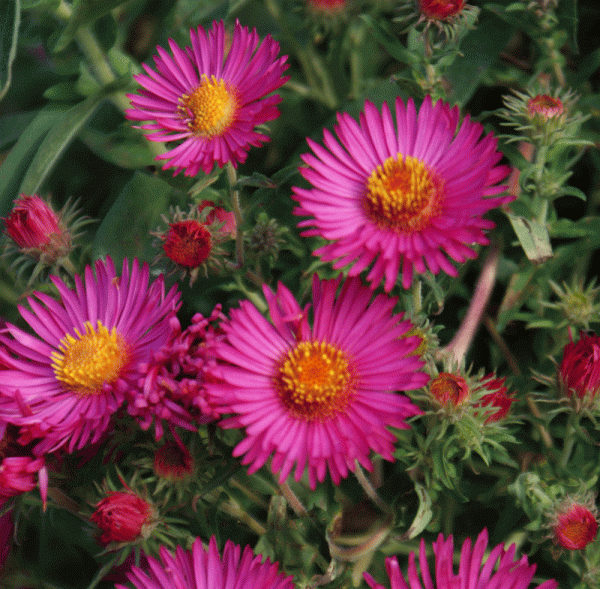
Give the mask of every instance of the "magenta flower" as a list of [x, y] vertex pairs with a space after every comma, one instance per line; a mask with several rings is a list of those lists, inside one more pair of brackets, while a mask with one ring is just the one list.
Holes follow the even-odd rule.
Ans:
[[216, 374], [223, 382], [206, 384], [209, 401], [219, 412], [235, 414], [221, 423], [224, 428], [246, 428], [246, 437], [234, 449], [234, 456], [244, 455], [242, 462], [250, 465], [249, 473], [256, 471], [273, 455], [271, 468], [283, 483], [295, 466], [295, 479], [300, 480], [306, 468], [311, 488], [324, 479], [328, 469], [335, 484], [355, 468], [355, 460], [371, 470], [370, 451], [376, 452], [392, 461], [395, 437], [386, 427], [407, 428], [406, 419], [422, 412], [404, 396], [392, 391], [416, 389], [424, 385], [429, 378], [419, 371], [424, 363], [412, 353], [420, 343], [420, 337], [405, 337], [413, 324], [392, 313], [396, 300], [380, 294], [371, 301], [372, 292], [357, 279], [346, 280], [337, 296], [339, 280], [320, 281], [316, 276], [313, 281], [313, 325], [307, 320], [308, 306], [302, 309], [287, 288], [280, 283], [276, 294], [265, 287], [271, 322], [264, 318], [249, 301], [242, 301], [239, 309], [232, 310], [230, 320], [221, 324], [226, 339], [215, 343], [214, 352], [224, 363]]
[[278, 117], [279, 111], [276, 106], [281, 100], [279, 95], [266, 96], [287, 82], [288, 77], [283, 77], [287, 56], [278, 57], [279, 46], [269, 35], [259, 44], [259, 35], [236, 22], [233, 33], [229, 35], [223, 22], [215, 23], [208, 33], [200, 27], [190, 31], [191, 45], [183, 50], [172, 40], [168, 40], [173, 56], [157, 46], [159, 56], [154, 58], [157, 72], [144, 64], [145, 73], [134, 76], [142, 87], [137, 94], [128, 95], [134, 108], [126, 112], [127, 118], [136, 121], [154, 121], [140, 128], [155, 131], [147, 136], [149, 140], [164, 142], [183, 140], [176, 148], [156, 158], [168, 160], [162, 169], [175, 168], [174, 174], [184, 171], [185, 175], [194, 176], [201, 170], [209, 174], [215, 162], [222, 168], [229, 161], [235, 166], [245, 161], [250, 146], [258, 147], [270, 138], [256, 131], [255, 127]]
[[[432, 578], [426, 553], [425, 542], [421, 540], [419, 555], [419, 568], [415, 562], [415, 552], [410, 553], [408, 569], [408, 583], [401, 571], [396, 556], [386, 558], [386, 568], [392, 589], [460, 589], [473, 588], [482, 589], [486, 588], [501, 589], [527, 589], [530, 585], [536, 569], [536, 564], [529, 564], [526, 555], [515, 561], [515, 544], [505, 551], [502, 544], [495, 546], [484, 561], [484, 555], [488, 542], [488, 534], [485, 528], [479, 535], [473, 547], [469, 537], [462, 546], [458, 573], [454, 573], [454, 544], [452, 535], [445, 539], [441, 533], [433, 544], [434, 560], [434, 577]], [[377, 583], [369, 573], [364, 573], [364, 577], [371, 589], [386, 589], [383, 585]], [[537, 589], [557, 589], [558, 583], [553, 580], [548, 580], [537, 586]]]
[[217, 337], [214, 324], [224, 318], [219, 304], [208, 318], [199, 313], [194, 315], [189, 326], [183, 332], [176, 316], [171, 317], [171, 333], [166, 343], [138, 366], [140, 376], [133, 392], [133, 398], [127, 406], [128, 413], [136, 419], [143, 430], [147, 430], [154, 424], [155, 436], [157, 440], [163, 437], [165, 421], [170, 429], [175, 426], [194, 431], [199, 423], [206, 423], [217, 418], [218, 414], [208, 405], [204, 382], [206, 377], [210, 378], [215, 361], [206, 350]]
[[45, 506], [47, 500], [48, 482], [48, 474], [44, 456], [38, 457], [33, 456], [29, 448], [18, 443], [16, 439], [18, 430], [13, 426], [7, 426], [3, 423], [0, 428], [3, 434], [0, 440], [0, 507], [10, 498], [29, 492], [39, 485], [40, 495]]
[[314, 154], [305, 154], [301, 157], [308, 166], [299, 170], [313, 186], [309, 189], [295, 187], [293, 198], [299, 202], [293, 213], [312, 217], [299, 223], [299, 227], [311, 227], [302, 235], [322, 237], [330, 242], [313, 252], [325, 261], [335, 261], [334, 269], [349, 265], [348, 275], [355, 276], [372, 264], [367, 280], [375, 287], [385, 278], [384, 289], [390, 292], [401, 270], [403, 288], [409, 288], [414, 272], [423, 273], [428, 269], [436, 275], [441, 269], [451, 276], [457, 276], [457, 270], [448, 258], [460, 263], [477, 255], [471, 244], [489, 244], [485, 232], [496, 225], [482, 217], [486, 212], [512, 199], [511, 196], [488, 198], [506, 189], [497, 185], [509, 172], [509, 167], [497, 165], [503, 154], [496, 151], [497, 141], [491, 134], [482, 137], [483, 127], [466, 117], [458, 129], [459, 110], [439, 101], [434, 106], [427, 96], [418, 114], [411, 98], [405, 106], [400, 98], [396, 99], [396, 125], [385, 102], [381, 113], [368, 100], [358, 123], [346, 113], [338, 114], [337, 141], [329, 131], [324, 131], [325, 148], [307, 139]]
[[25, 443], [41, 438], [33, 451], [39, 455], [64, 447], [70, 452], [97, 441], [108, 428], [111, 416], [135, 389], [139, 376], [138, 365], [147, 359], [166, 342], [170, 333], [170, 318], [174, 314], [179, 296], [174, 287], [166, 296], [162, 276], [149, 286], [149, 269], [145, 263], [141, 269], [136, 259], [130, 271], [126, 260], [123, 264], [122, 276], [118, 277], [111, 259], [96, 261], [94, 274], [90, 266], [86, 268], [84, 282], [79, 276], [75, 277], [76, 290], [71, 290], [57, 277], [51, 278], [62, 299], [58, 302], [40, 291], [28, 299], [31, 310], [19, 307], [21, 315], [37, 335], [31, 335], [11, 324], [6, 325], [6, 334], [0, 335], [0, 362], [6, 367], [0, 380], [0, 420], [19, 426], [21, 434], [19, 441]]
[[[268, 557], [263, 563], [261, 555], [256, 556], [248, 545], [241, 552], [241, 547], [228, 540], [220, 557], [215, 537], [211, 536], [208, 550], [203, 548], [200, 538], [195, 539], [191, 550], [185, 551], [182, 547], [178, 546], [173, 556], [163, 545], [160, 549], [160, 561], [147, 556], [149, 566], [146, 572], [133, 565], [127, 576], [136, 589], [256, 589], [294, 589], [292, 576], [286, 577], [279, 569], [278, 563], [271, 563]], [[116, 589], [128, 589], [125, 585], [116, 584]]]

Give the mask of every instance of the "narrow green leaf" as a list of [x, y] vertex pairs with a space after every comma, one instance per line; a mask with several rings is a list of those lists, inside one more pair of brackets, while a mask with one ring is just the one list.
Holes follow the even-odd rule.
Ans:
[[49, 129], [60, 121], [64, 115], [66, 107], [54, 105], [43, 108], [23, 132], [0, 168], [0, 216], [6, 216], [11, 208], [12, 202], [18, 195], [19, 184], [42, 139]]
[[414, 63], [419, 59], [406, 49], [402, 43], [395, 37], [388, 32], [381, 24], [368, 15], [361, 15], [361, 19], [366, 23], [373, 32], [378, 41], [382, 44], [391, 57], [401, 62], [409, 64]]
[[138, 169], [155, 164], [153, 155], [148, 146], [148, 141], [140, 134], [129, 128], [123, 128], [113, 133], [107, 134], [92, 128], [88, 125], [80, 135], [80, 139], [99, 157], [119, 167], [127, 169]]
[[432, 505], [432, 501], [424, 486], [416, 482], [414, 484], [416, 492], [419, 498], [419, 507], [416, 515], [410, 527], [403, 536], [405, 539], [412, 539], [422, 533], [433, 517]]
[[509, 214], [509, 219], [525, 253], [530, 261], [534, 263], [542, 263], [553, 256], [547, 227], [535, 220], [531, 220], [511, 214]]
[[78, 134], [85, 123], [93, 113], [103, 97], [101, 93], [87, 98], [68, 110], [62, 119], [54, 125], [45, 138], [38, 150], [21, 184], [20, 191], [27, 194], [32, 194], [38, 191], [44, 181], [48, 176], [59, 159], [71, 142]]
[[20, 0], [3, 0], [0, 3], [0, 101], [6, 94], [10, 86], [12, 75], [12, 66], [16, 56], [16, 52], [20, 21]]

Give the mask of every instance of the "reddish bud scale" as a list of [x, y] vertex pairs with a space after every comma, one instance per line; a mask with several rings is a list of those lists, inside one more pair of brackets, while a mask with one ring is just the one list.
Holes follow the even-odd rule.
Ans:
[[165, 237], [163, 245], [163, 249], [167, 257], [176, 263], [186, 268], [198, 268], [209, 257], [212, 247], [212, 239], [210, 233], [204, 224], [194, 219], [189, 219], [170, 224], [169, 229]]
[[461, 12], [465, 4], [465, 0], [420, 0], [419, 3], [420, 12], [428, 18], [438, 20], [446, 20], [456, 15]]
[[95, 523], [102, 532], [99, 539], [101, 544], [106, 545], [113, 543], [133, 542], [147, 535], [147, 527], [153, 522], [154, 510], [152, 505], [134, 493], [125, 491], [109, 491], [106, 497], [97, 503], [95, 512], [91, 515], [91, 521]]
[[580, 504], [574, 503], [563, 512], [559, 514], [553, 527], [554, 537], [554, 542], [568, 550], [581, 550], [596, 538], [598, 528], [598, 524], [595, 516], [590, 509]]
[[430, 393], [441, 406], [446, 407], [457, 407], [466, 401], [469, 395], [469, 388], [466, 381], [463, 377], [448, 373], [442, 372], [429, 384]]

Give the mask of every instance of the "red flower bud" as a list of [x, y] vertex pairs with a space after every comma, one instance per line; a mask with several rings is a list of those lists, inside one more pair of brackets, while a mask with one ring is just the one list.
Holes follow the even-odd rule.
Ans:
[[456, 407], [462, 404], [469, 396], [469, 388], [467, 382], [463, 377], [448, 373], [442, 372], [430, 383], [429, 388], [431, 394], [438, 403], [443, 407]]
[[170, 224], [169, 229], [164, 239], [163, 249], [167, 257], [179, 265], [190, 269], [199, 267], [209, 257], [212, 247], [212, 239], [210, 233], [203, 223], [194, 219], [187, 219]]
[[584, 505], [572, 501], [568, 501], [555, 517], [555, 521], [553, 525], [554, 539], [555, 543], [569, 550], [581, 550], [596, 538], [598, 527], [595, 513], [591, 509]]
[[544, 120], [561, 115], [564, 111], [564, 107], [562, 102], [559, 98], [555, 98], [548, 95], [536, 95], [535, 97], [531, 97], [527, 102], [527, 106], [529, 114], [532, 118], [537, 115], [541, 116]]
[[208, 207], [212, 207], [206, 218], [206, 224], [209, 225], [215, 223], [224, 225], [217, 231], [225, 236], [234, 238], [236, 234], [236, 221], [234, 213], [226, 211], [223, 207], [215, 206], [214, 201], [203, 200], [198, 206], [199, 213]]
[[174, 481], [178, 481], [183, 480], [190, 476], [193, 471], [193, 459], [190, 453], [183, 444], [172, 441], [168, 441], [156, 451], [154, 459], [154, 471], [159, 477]]
[[460, 13], [464, 6], [466, 0], [420, 0], [419, 3], [420, 12], [427, 17], [431, 19], [442, 20], [448, 19]]
[[102, 532], [99, 540], [101, 544], [106, 545], [113, 543], [134, 542], [139, 539], [145, 539], [150, 535], [156, 524], [156, 512], [152, 505], [131, 491], [108, 491], [107, 496], [96, 504], [96, 509], [90, 518]]
[[495, 376], [491, 373], [484, 377], [482, 383], [485, 389], [489, 391], [481, 400], [477, 406], [488, 406], [497, 407], [496, 411], [488, 416], [485, 422], [486, 424], [498, 421], [504, 418], [508, 415], [512, 404], [516, 399], [508, 394], [508, 389], [504, 385], [506, 378], [492, 378]]
[[565, 346], [563, 353], [563, 358], [559, 368], [559, 380], [567, 396], [573, 398], [573, 396], [581, 400], [594, 398], [600, 389], [600, 337], [594, 334], [589, 335], [582, 332], [579, 341], [570, 343]]
[[52, 261], [68, 254], [71, 249], [71, 236], [60, 217], [45, 200], [36, 195], [31, 196], [21, 195], [14, 203], [13, 209], [8, 217], [4, 219], [6, 234], [25, 252], [39, 257], [46, 256]]

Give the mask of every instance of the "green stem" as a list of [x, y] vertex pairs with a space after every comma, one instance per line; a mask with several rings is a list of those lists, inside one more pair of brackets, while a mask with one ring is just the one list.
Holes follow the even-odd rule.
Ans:
[[243, 215], [240, 203], [240, 195], [239, 190], [233, 188], [237, 180], [237, 172], [231, 162], [227, 162], [226, 169], [227, 177], [229, 182], [231, 203], [236, 222], [236, 264], [238, 268], [243, 266], [244, 262], [243, 231], [242, 232]]
[[384, 513], [390, 513], [391, 509], [380, 497], [371, 483], [365, 474], [360, 464], [356, 460], [355, 465], [355, 471], [354, 473], [360, 485], [374, 504]]
[[279, 487], [283, 496], [284, 496], [288, 503], [292, 508], [296, 515], [300, 517], [305, 517], [309, 518], [310, 516], [308, 512], [300, 500], [287, 483], [288, 482], [282, 482], [284, 483], [279, 483]]
[[575, 431], [576, 433], [575, 423], [579, 416], [572, 410], [568, 418], [565, 437], [563, 441], [563, 448], [561, 456], [559, 460], [559, 464], [562, 468], [566, 468], [570, 459], [576, 440]]

